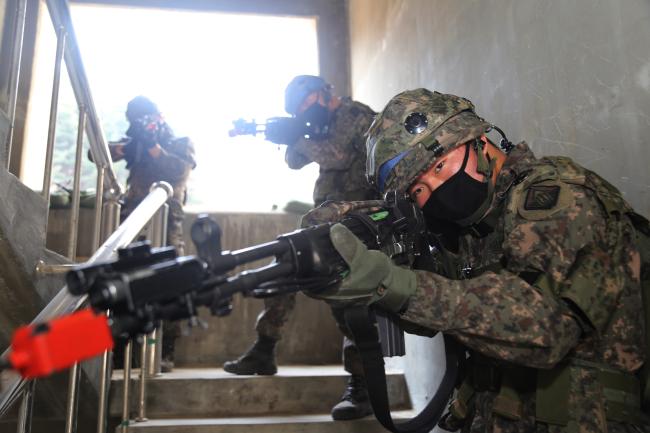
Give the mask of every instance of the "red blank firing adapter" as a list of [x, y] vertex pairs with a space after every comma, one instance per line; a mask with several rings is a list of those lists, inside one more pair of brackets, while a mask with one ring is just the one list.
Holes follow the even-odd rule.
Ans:
[[25, 378], [31, 378], [47, 376], [55, 371], [67, 368], [78, 362], [101, 354], [107, 350], [111, 350], [114, 344], [106, 313], [96, 313], [89, 308], [75, 312], [75, 313], [57, 318], [45, 323], [23, 326], [14, 333], [11, 344], [11, 352], [8, 357], [9, 364]]

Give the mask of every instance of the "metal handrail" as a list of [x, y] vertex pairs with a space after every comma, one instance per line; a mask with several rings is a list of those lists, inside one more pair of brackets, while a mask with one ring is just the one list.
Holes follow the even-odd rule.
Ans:
[[[119, 248], [123, 248], [132, 242], [149, 221], [174, 193], [172, 188], [167, 182], [158, 182], [153, 186], [151, 191], [148, 195], [133, 211], [129, 216], [119, 227], [100, 247], [85, 264], [90, 264], [111, 259]], [[71, 312], [77, 309], [84, 303], [86, 296], [73, 296], [67, 290], [67, 286], [64, 286], [31, 323], [40, 323]], [[27, 381], [16, 375], [5, 384], [0, 394], [0, 418], [20, 395]], [[9, 348], [1, 356], [5, 357], [9, 354]]]
[[[92, 245], [95, 252], [86, 264], [110, 259], [118, 249], [129, 244], [173, 194], [171, 186], [163, 182], [154, 185], [148, 195], [116, 231], [119, 209], [117, 198], [123, 193], [113, 168], [111, 156], [96, 111], [83, 65], [72, 22], [67, 0], [46, 0], [48, 11], [57, 36], [57, 45], [51, 103], [43, 187], [42, 193], [49, 207], [51, 177], [57, 114], [59, 102], [61, 63], [64, 59], [66, 68], [79, 110], [79, 118], [74, 176], [73, 199], [71, 209], [67, 256], [74, 262], [76, 254], [80, 200], [80, 177], [84, 131], [88, 138], [91, 152], [97, 171], [94, 227]], [[15, 374], [5, 371], [3, 375], [7, 374], [0, 392], [0, 416], [4, 415], [17, 399], [23, 396], [18, 431], [28, 431], [31, 421], [34, 381], [27, 381]], [[25, 23], [25, 0], [20, 0], [16, 18], [15, 46], [12, 55], [13, 65], [10, 71], [13, 75], [10, 93], [11, 136], [15, 121], [15, 108], [18, 92], [18, 78], [20, 74], [20, 58], [22, 54], [23, 31]], [[42, 322], [73, 311], [84, 304], [86, 296], [76, 297], [69, 294], [65, 285], [31, 323]], [[80, 366], [76, 363], [71, 370], [66, 413], [66, 432], [74, 432], [76, 427], [79, 374]], [[102, 377], [100, 383], [101, 400], [105, 405], [108, 374], [108, 352], [103, 355]], [[100, 418], [97, 431], [102, 432], [105, 425], [100, 411]], [[98, 248], [101, 236], [109, 236], [107, 240]], [[10, 163], [11, 155], [11, 150], [7, 156], [7, 168]], [[2, 356], [7, 356], [8, 348]], [[145, 384], [143, 375], [142, 389]]]
[[55, 29], [65, 28], [65, 44], [64, 57], [67, 70], [77, 103], [85, 108], [87, 116], [86, 131], [94, 161], [98, 169], [102, 168], [105, 172], [104, 179], [106, 192], [114, 196], [120, 195], [122, 189], [112, 165], [109, 149], [97, 114], [91, 93], [71, 19], [69, 8], [66, 0], [46, 0], [50, 16]]
[[7, 111], [10, 121], [10, 129], [8, 133], [8, 138], [6, 148], [6, 168], [10, 170], [10, 165], [12, 150], [16, 111], [19, 91], [20, 67], [22, 57], [27, 4], [26, 0], [18, 0], [15, 11], [15, 20], [16, 26], [12, 51], [11, 56], [12, 65], [10, 69], [9, 90], [9, 103]]

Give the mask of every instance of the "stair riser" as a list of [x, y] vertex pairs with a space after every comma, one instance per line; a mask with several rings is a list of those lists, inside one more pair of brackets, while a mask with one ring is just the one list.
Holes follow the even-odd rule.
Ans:
[[335, 422], [305, 423], [299, 422], [293, 423], [271, 424], [248, 424], [226, 425], [204, 425], [182, 426], [164, 426], [138, 427], [137, 423], [132, 425], [129, 430], [132, 432], [145, 433], [248, 433], [252, 432], [259, 433], [303, 433], [307, 432], [312, 433], [385, 433], [386, 431], [377, 421], [369, 419], [367, 420], [348, 422], [339, 421]]
[[[328, 413], [339, 400], [345, 388], [347, 379], [343, 376], [299, 377], [276, 377], [239, 378], [215, 380], [153, 380], [148, 383], [147, 414], [151, 419], [181, 417], [217, 417], [250, 416], [277, 414], [303, 414]], [[402, 409], [409, 406], [408, 393], [404, 377], [400, 375], [391, 375], [388, 379], [389, 393], [394, 409]], [[121, 409], [122, 382], [114, 382], [111, 391], [111, 414], [118, 415]], [[133, 382], [132, 390], [137, 390], [136, 382]], [[132, 394], [132, 404], [136, 401], [136, 395]]]

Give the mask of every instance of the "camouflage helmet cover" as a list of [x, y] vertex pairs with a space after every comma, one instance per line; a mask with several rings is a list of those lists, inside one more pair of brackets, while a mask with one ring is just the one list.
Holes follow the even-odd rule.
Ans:
[[[375, 185], [381, 193], [394, 189], [404, 192], [417, 177], [432, 165], [436, 159], [458, 146], [481, 135], [489, 129], [490, 124], [475, 114], [473, 103], [467, 99], [453, 95], [434, 92], [422, 88], [403, 92], [392, 98], [384, 109], [375, 119], [368, 132], [367, 144], [367, 174], [369, 181]], [[408, 119], [412, 114], [427, 119], [418, 125], [419, 129], [408, 128]]]

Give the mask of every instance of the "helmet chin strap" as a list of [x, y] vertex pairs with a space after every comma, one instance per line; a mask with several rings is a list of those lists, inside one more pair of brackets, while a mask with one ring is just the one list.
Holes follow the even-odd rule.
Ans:
[[496, 159], [491, 158], [484, 153], [485, 143], [480, 137], [474, 140], [474, 149], [477, 155], [477, 172], [485, 176], [488, 187], [487, 195], [483, 203], [469, 216], [461, 220], [456, 221], [456, 224], [462, 227], [468, 227], [480, 221], [485, 215], [492, 203], [494, 192], [494, 182], [492, 182], [492, 177], [496, 164]]

